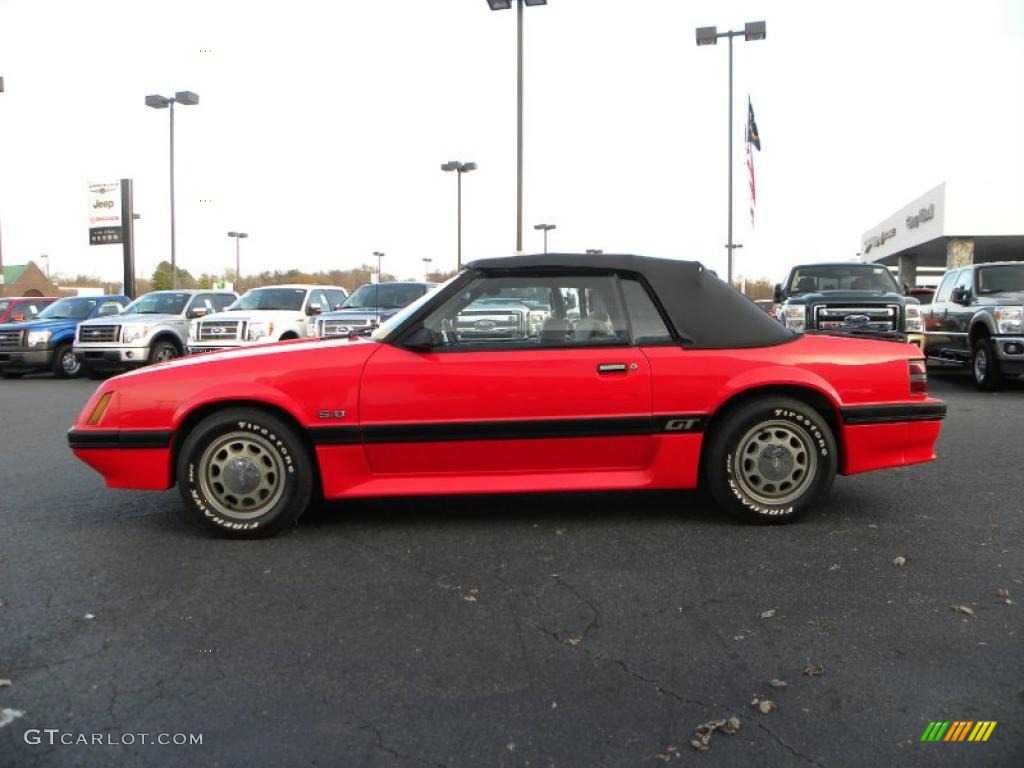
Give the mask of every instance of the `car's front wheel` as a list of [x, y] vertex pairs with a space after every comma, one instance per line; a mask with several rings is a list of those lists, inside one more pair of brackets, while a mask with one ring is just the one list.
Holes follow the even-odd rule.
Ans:
[[52, 366], [52, 371], [57, 378], [73, 378], [79, 376], [81, 371], [81, 364], [74, 354], [71, 343], [66, 343], [59, 345], [55, 351]]
[[180, 356], [178, 349], [174, 344], [168, 341], [157, 341], [151, 347], [147, 361], [151, 364], [166, 362]]
[[980, 389], [990, 391], [999, 389], [1003, 384], [1003, 377], [999, 362], [994, 353], [994, 346], [990, 338], [986, 336], [982, 336], [975, 341], [972, 351], [972, 370], [976, 386]]
[[294, 428], [279, 417], [266, 412], [237, 408], [229, 408], [206, 417], [185, 438], [178, 453], [177, 478], [180, 493], [191, 515], [209, 529], [238, 538], [255, 538], [271, 535], [295, 523], [310, 503], [315, 474], [310, 454]]
[[837, 448], [831, 429], [816, 409], [801, 401], [787, 398], [764, 398], [747, 403], [728, 414], [709, 437], [709, 446], [705, 458], [705, 478], [709, 491], [720, 506], [732, 515], [751, 522], [769, 524], [789, 522], [806, 512], [830, 487], [837, 470]]

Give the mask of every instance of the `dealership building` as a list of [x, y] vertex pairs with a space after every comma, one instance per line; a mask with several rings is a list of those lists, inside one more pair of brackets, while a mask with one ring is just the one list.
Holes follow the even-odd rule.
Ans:
[[883, 264], [898, 272], [899, 282], [911, 285], [936, 285], [944, 270], [976, 263], [1024, 259], [1024, 193], [1018, 180], [977, 180], [971, 181], [943, 182], [865, 232], [861, 238], [860, 257], [862, 261]]

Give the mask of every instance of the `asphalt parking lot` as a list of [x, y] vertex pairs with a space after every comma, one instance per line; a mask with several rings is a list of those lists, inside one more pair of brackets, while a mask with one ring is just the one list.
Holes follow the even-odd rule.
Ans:
[[[838, 479], [827, 504], [800, 524], [776, 528], [747, 527], [723, 519], [697, 494], [593, 494], [392, 500], [333, 505], [312, 512], [294, 532], [264, 542], [214, 540], [183, 520], [178, 495], [111, 491], [68, 452], [64, 432], [96, 384], [38, 377], [0, 383], [0, 681], [1, 766], [285, 766], [612, 766], [677, 764], [717, 766], [1018, 766], [1024, 763], [1024, 499], [1022, 495], [1024, 384], [995, 394], [976, 392], [966, 375], [932, 374], [931, 389], [950, 406], [935, 464]], [[986, 743], [920, 743], [921, 734], [931, 720], [998, 721]], [[26, 744], [29, 729], [52, 729], [131, 744]], [[741, 720], [737, 734], [714, 733], [704, 754], [689, 745], [698, 724], [735, 715]], [[202, 734], [202, 745], [142, 744], [138, 734]], [[751, 703], [756, 697], [776, 705], [765, 714]]]

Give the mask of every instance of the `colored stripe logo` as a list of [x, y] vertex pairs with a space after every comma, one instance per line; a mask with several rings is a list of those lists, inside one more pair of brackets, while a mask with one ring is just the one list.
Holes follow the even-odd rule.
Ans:
[[922, 742], [949, 741], [987, 741], [995, 728], [997, 721], [931, 721], [926, 728], [920, 739]]

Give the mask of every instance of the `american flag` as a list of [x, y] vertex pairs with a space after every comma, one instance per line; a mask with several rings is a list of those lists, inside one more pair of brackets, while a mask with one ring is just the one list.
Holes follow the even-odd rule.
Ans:
[[746, 163], [749, 173], [750, 207], [751, 223], [753, 227], [755, 217], [756, 191], [755, 175], [752, 149], [761, 150], [760, 140], [751, 101], [748, 94], [748, 119], [746, 129]]

